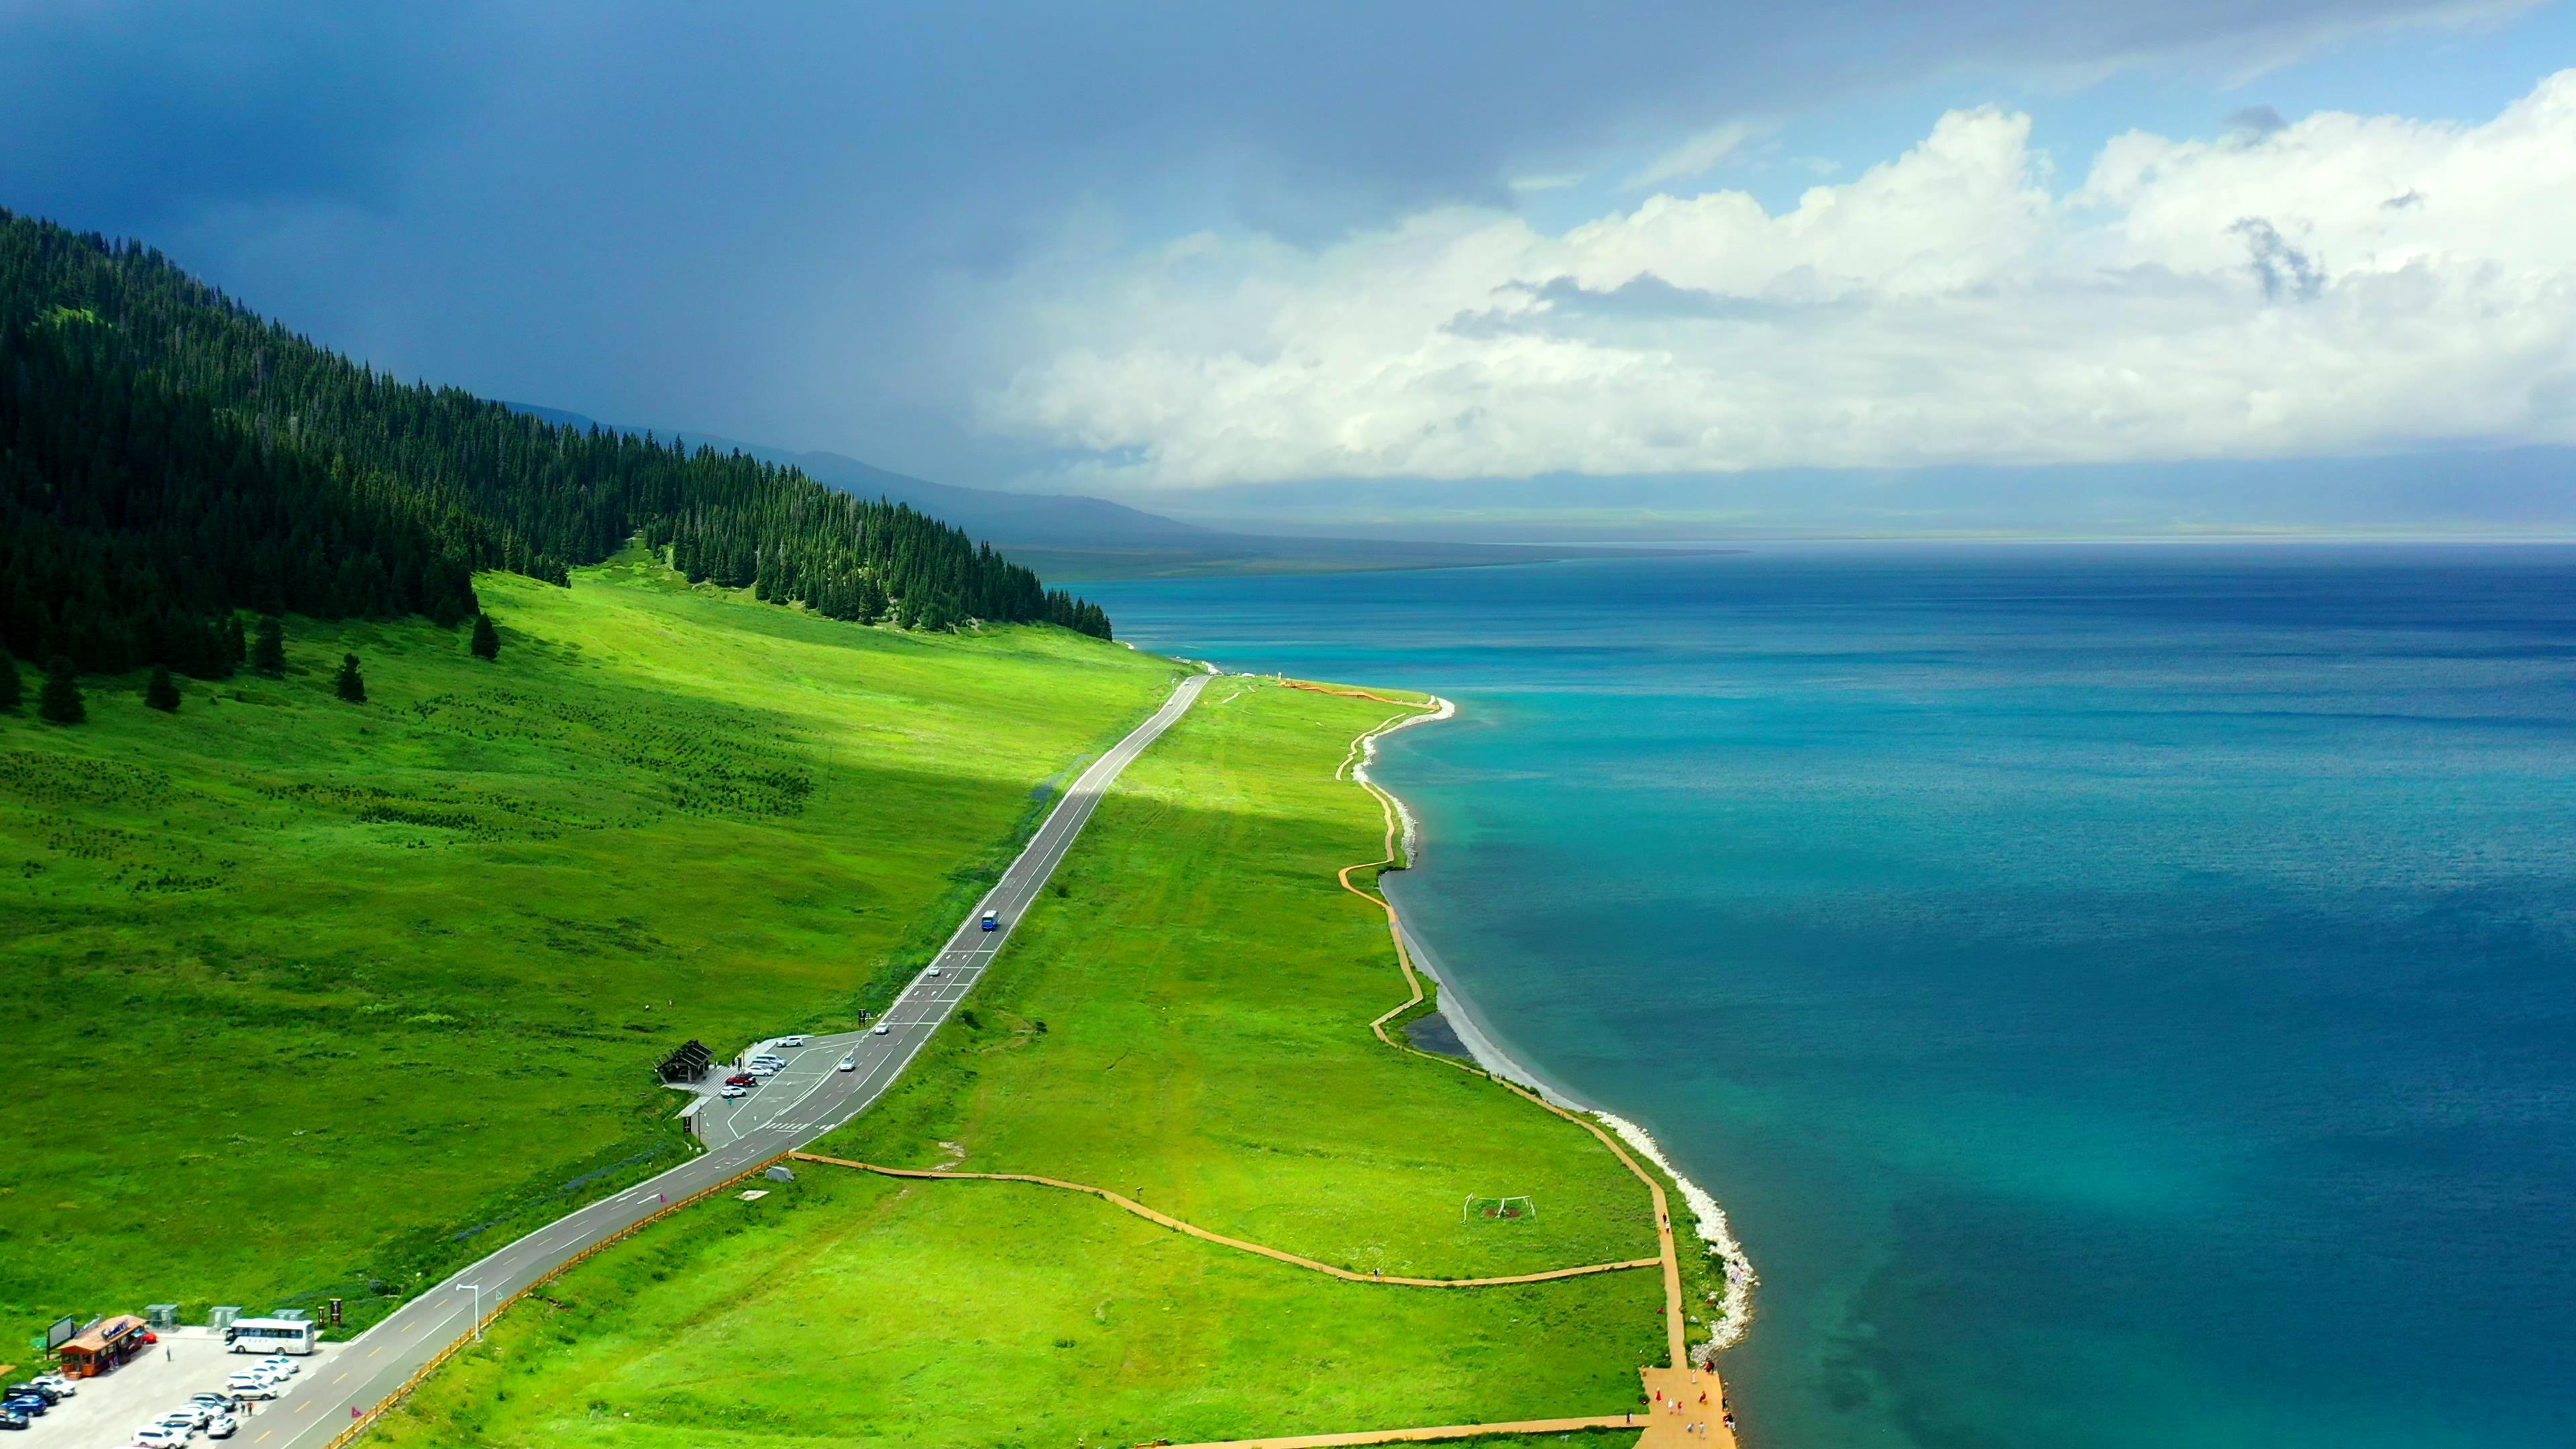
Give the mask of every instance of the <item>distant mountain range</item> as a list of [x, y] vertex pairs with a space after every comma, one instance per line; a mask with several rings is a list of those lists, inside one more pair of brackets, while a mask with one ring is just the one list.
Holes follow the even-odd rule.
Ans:
[[[854, 494], [883, 497], [934, 516], [1006, 551], [1018, 546], [1064, 549], [1204, 546], [1227, 535], [1102, 499], [1079, 495], [1021, 494], [943, 484], [908, 476], [828, 451], [797, 452], [710, 434], [678, 432], [683, 441], [795, 467], [817, 481]], [[642, 434], [645, 428], [602, 423], [570, 411], [507, 401], [504, 406], [560, 424]], [[652, 430], [667, 442], [675, 429]]]
[[[654, 427], [656, 438], [671, 438], [797, 468], [818, 482], [859, 495], [900, 502], [1004, 550], [1053, 581], [1209, 573], [1300, 572], [1471, 566], [1634, 554], [1633, 548], [1320, 538], [1242, 534], [1187, 523], [1096, 497], [977, 489], [919, 479], [828, 451], [798, 452], [709, 434]], [[579, 413], [531, 404], [504, 401], [503, 406], [556, 423], [642, 434], [643, 427], [599, 423]]]

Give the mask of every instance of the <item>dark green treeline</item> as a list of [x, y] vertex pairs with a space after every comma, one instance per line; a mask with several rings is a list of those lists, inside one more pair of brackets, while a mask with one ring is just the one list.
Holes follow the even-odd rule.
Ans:
[[689, 575], [840, 618], [937, 629], [967, 621], [1049, 622], [1110, 638], [1105, 612], [1059, 591], [960, 531], [896, 504], [855, 499], [774, 464], [655, 439], [554, 425], [455, 389], [402, 384], [263, 320], [151, 250], [0, 212], [0, 636], [18, 658], [70, 657], [84, 670], [124, 670], [155, 661], [200, 678], [228, 674], [244, 657], [237, 609], [336, 617], [420, 614], [447, 625], [477, 613], [470, 573], [496, 567], [563, 584], [571, 567], [604, 559], [639, 535]]

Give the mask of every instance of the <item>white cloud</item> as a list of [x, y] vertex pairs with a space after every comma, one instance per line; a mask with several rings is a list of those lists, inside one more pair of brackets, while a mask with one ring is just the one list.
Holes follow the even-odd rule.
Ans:
[[1068, 281], [1014, 316], [1042, 357], [983, 400], [992, 426], [1093, 457], [1086, 468], [1124, 486], [1183, 487], [1330, 477], [1689, 473], [1767, 467], [2107, 461], [2354, 453], [2433, 442], [2576, 443], [2576, 70], [2568, 70], [2481, 126], [2321, 112], [2254, 138], [2183, 142], [2134, 132], [2109, 143], [2069, 191], [2029, 147], [2029, 118], [1988, 109], [1949, 113], [1908, 153], [1773, 216], [1743, 192], [1662, 195], [1555, 235], [1485, 210], [1442, 209], [1314, 254], [1252, 238], [1215, 238]]
[[1639, 189], [1703, 175], [1738, 152], [1759, 131], [1755, 126], [1741, 122], [1731, 123], [1700, 134], [1661, 154], [1643, 169], [1622, 182], [1622, 189]]

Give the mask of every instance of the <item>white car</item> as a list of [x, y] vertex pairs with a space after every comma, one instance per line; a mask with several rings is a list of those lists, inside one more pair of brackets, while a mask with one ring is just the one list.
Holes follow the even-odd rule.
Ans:
[[736, 1085], [729, 1085], [722, 1089], [721, 1096], [726, 1099], [737, 1099], [748, 1095], [749, 1088]]
[[782, 1069], [774, 1064], [757, 1063], [747, 1068], [748, 1075], [764, 1080], [777, 1074]]
[[291, 1376], [300, 1373], [301, 1365], [290, 1358], [282, 1355], [272, 1355], [259, 1361], [255, 1368], [262, 1370], [273, 1371], [286, 1376]]
[[58, 1373], [50, 1373], [38, 1376], [31, 1381], [36, 1385], [50, 1390], [59, 1397], [67, 1398], [76, 1395], [77, 1391], [73, 1381]]
[[214, 1417], [204, 1430], [209, 1437], [219, 1439], [232, 1437], [237, 1431], [237, 1421], [231, 1414], [227, 1413]]
[[132, 1437], [132, 1443], [145, 1449], [179, 1449], [187, 1444], [192, 1436], [191, 1431], [154, 1423], [137, 1430]]
[[193, 1431], [204, 1428], [211, 1419], [213, 1411], [205, 1405], [188, 1402], [161, 1416], [156, 1422], [181, 1425]]
[[795, 1048], [805, 1046], [806, 1038], [802, 1035], [791, 1035], [781, 1039], [779, 1044], [785, 1047]]
[[855, 1055], [847, 1055], [839, 1062], [837, 1070], [841, 1072], [851, 1072], [855, 1070]]
[[890, 1033], [890, 1025], [881, 1022], [872, 1029], [872, 1034], [877, 1035], [885, 1035]]
[[226, 1392], [238, 1398], [263, 1399], [273, 1399], [278, 1396], [273, 1381], [262, 1375], [251, 1373], [237, 1373], [228, 1378], [224, 1386]]
[[927, 975], [934, 978], [939, 977], [943, 974], [941, 966], [933, 965], [927, 970]]

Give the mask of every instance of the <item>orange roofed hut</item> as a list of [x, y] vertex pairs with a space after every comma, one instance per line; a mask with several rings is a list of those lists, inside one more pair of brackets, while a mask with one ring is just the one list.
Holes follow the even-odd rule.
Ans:
[[117, 1367], [135, 1355], [151, 1340], [148, 1321], [138, 1315], [124, 1314], [107, 1318], [60, 1345], [62, 1371], [69, 1377], [92, 1377]]

